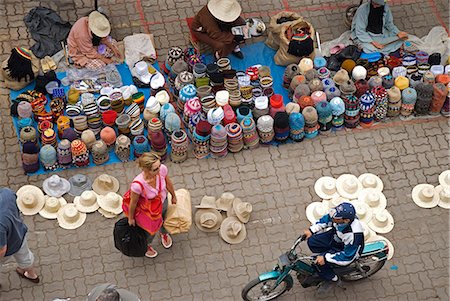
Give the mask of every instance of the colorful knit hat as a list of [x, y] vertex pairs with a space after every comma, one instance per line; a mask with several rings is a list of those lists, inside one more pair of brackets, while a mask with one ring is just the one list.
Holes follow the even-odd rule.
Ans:
[[433, 114], [439, 114], [443, 105], [448, 94], [448, 91], [447, 86], [441, 83], [437, 83], [433, 85], [433, 93], [432, 100], [430, 106], [430, 113]]
[[28, 141], [23, 144], [22, 151], [22, 166], [26, 174], [27, 173], [33, 173], [39, 170], [39, 151], [38, 147], [35, 143]]
[[406, 117], [410, 116], [413, 113], [415, 105], [417, 98], [417, 92], [412, 88], [407, 88], [402, 91], [402, 103], [400, 112], [401, 116]]
[[332, 117], [332, 109], [330, 105], [327, 101], [321, 101], [317, 103], [315, 107], [318, 115], [318, 121], [320, 126], [320, 130], [322, 131], [326, 131], [330, 129], [331, 129], [332, 123], [331, 125]]
[[425, 83], [420, 83], [416, 86], [417, 98], [415, 108], [415, 110], [416, 114], [421, 115], [425, 115], [429, 113], [429, 111], [432, 100], [434, 90], [433, 85]]
[[69, 167], [72, 163], [71, 143], [70, 141], [66, 139], [62, 139], [58, 144], [57, 151], [57, 159], [60, 166], [64, 168], [65, 167]]
[[377, 121], [383, 120], [386, 117], [388, 105], [388, 94], [385, 88], [381, 86], [377, 86], [373, 88], [372, 88], [371, 92], [374, 96], [375, 98], [375, 102], [374, 119]]
[[100, 138], [105, 142], [107, 146], [110, 146], [114, 144], [116, 140], [116, 134], [114, 129], [110, 127], [105, 127], [101, 130], [100, 134]]
[[289, 116], [290, 137], [293, 140], [297, 142], [302, 141], [304, 138], [304, 130], [305, 122], [304, 118], [302, 114], [297, 112], [292, 112]]
[[42, 146], [39, 153], [39, 157], [40, 161], [45, 169], [48, 170], [53, 170], [57, 169], [58, 165], [57, 160], [57, 153], [55, 149], [52, 145], [47, 144]]
[[341, 97], [334, 97], [334, 98], [330, 100], [330, 106], [332, 111], [332, 115], [335, 116], [339, 116], [345, 113], [345, 104]]
[[329, 86], [331, 87], [327, 87], [325, 90], [326, 97], [328, 101], [336, 97], [339, 97], [341, 94], [341, 92], [337, 87], [333, 86]]

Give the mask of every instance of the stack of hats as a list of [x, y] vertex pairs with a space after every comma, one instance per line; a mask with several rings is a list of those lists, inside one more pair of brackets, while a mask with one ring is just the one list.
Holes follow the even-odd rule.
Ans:
[[274, 94], [269, 98], [270, 100], [270, 108], [269, 113], [274, 119], [277, 112], [285, 112], [285, 106], [283, 102], [283, 98], [282, 95], [278, 94]]
[[61, 98], [53, 98], [50, 102], [50, 106], [54, 121], [55, 120], [57, 120], [62, 114], [63, 116], [65, 104], [63, 99]]
[[179, 129], [179, 130], [174, 131], [171, 136], [171, 147], [172, 147], [170, 155], [171, 161], [175, 163], [179, 163], [183, 162], [187, 159], [188, 155], [188, 149], [189, 141], [186, 132], [183, 130]]
[[[189, 68], [188, 64], [183, 60], [178, 59], [178, 60], [173, 64], [169, 74], [169, 83], [172, 88], [176, 88], [175, 86], [175, 82], [178, 77], [179, 74], [188, 70]], [[177, 95], [179, 91], [177, 88], [175, 95]]]
[[134, 103], [131, 104], [131, 105], [126, 108], [124, 113], [129, 115], [131, 120], [131, 122], [133, 122], [139, 119], [140, 119], [140, 109], [138, 104]]
[[214, 158], [218, 158], [226, 156], [228, 154], [228, 150], [227, 148], [228, 144], [227, 137], [227, 132], [225, 128], [220, 124], [218, 124], [213, 126], [211, 130], [210, 147], [210, 151], [212, 155]]
[[344, 128], [344, 122], [345, 104], [341, 97], [336, 97], [330, 100], [330, 104], [332, 112], [332, 125], [334, 130], [340, 130]]
[[131, 139], [124, 135], [119, 135], [116, 140], [115, 143], [115, 153], [118, 158], [123, 162], [127, 162], [130, 158], [131, 148]]
[[174, 112], [168, 114], [165, 119], [164, 127], [167, 133], [171, 134], [172, 133], [180, 129], [181, 129], [181, 120], [179, 116], [175, 113]]
[[134, 138], [132, 142], [134, 151], [133, 152], [135, 157], [138, 158], [144, 153], [150, 151], [150, 145], [148, 139], [143, 135], [139, 135]]
[[41, 133], [41, 141], [43, 145], [52, 145], [55, 149], [57, 146], [57, 141], [56, 132], [51, 128], [49, 128], [47, 129]]
[[274, 116], [274, 123], [273, 127], [275, 134], [275, 140], [282, 142], [287, 140], [289, 137], [290, 132], [289, 123], [289, 115], [285, 112], [276, 112]]
[[19, 136], [19, 139], [22, 144], [25, 144], [26, 142], [30, 142], [36, 145], [38, 140], [37, 137], [37, 133], [34, 127], [30, 126], [27, 126], [21, 129]]
[[196, 79], [201, 78], [207, 77], [206, 76], [206, 65], [200, 62], [197, 62], [193, 67], [193, 74]]
[[39, 153], [39, 159], [45, 170], [55, 170], [58, 168], [57, 155], [56, 149], [51, 145], [46, 144], [42, 146]]
[[100, 95], [97, 99], [96, 101], [99, 109], [102, 114], [107, 111], [111, 109], [111, 99], [106, 95]]
[[144, 131], [145, 125], [144, 127], [144, 123], [141, 118], [137, 118], [137, 119], [131, 122], [129, 126], [131, 135], [134, 136], [142, 135]]
[[419, 184], [414, 187], [412, 191], [412, 199], [416, 205], [422, 208], [433, 208], [438, 206], [444, 209], [450, 209], [450, 170], [445, 170], [438, 176], [439, 184], [440, 185], [436, 186], [429, 184]]
[[243, 137], [243, 132], [241, 126], [237, 123], [230, 123], [225, 126], [225, 128], [227, 133], [228, 141], [228, 150], [233, 153], [234, 153], [238, 152], [242, 150], [244, 146]]
[[122, 114], [124, 110], [124, 102], [123, 95], [120, 91], [116, 91], [110, 95], [111, 103], [111, 109], [118, 113], [118, 115]]
[[187, 71], [184, 71], [177, 75], [177, 76], [175, 80], [175, 91], [179, 91], [180, 92], [183, 87], [187, 85], [191, 85], [194, 83], [195, 79], [192, 73], [191, 73]]
[[73, 119], [72, 118], [80, 115], [82, 111], [82, 107], [80, 103], [76, 103], [78, 104], [68, 105], [70, 104], [66, 105], [66, 114], [69, 118]]
[[176, 47], [171, 47], [168, 52], [168, 54], [165, 61], [164, 67], [163, 69], [166, 74], [169, 74], [171, 70], [173, 65], [179, 60], [182, 60], [183, 55], [183, 51], [180, 47], [174, 46]]
[[20, 101], [17, 108], [17, 111], [19, 118], [23, 119], [24, 118], [31, 118], [32, 116], [32, 108], [30, 103], [26, 101]]
[[187, 101], [184, 107], [184, 112], [183, 116], [184, 120], [188, 125], [191, 132], [193, 132], [196, 125], [200, 120], [202, 107], [198, 98], [196, 97]]
[[159, 156], [160, 156], [161, 160], [165, 160], [165, 159], [167, 155], [167, 145], [165, 137], [161, 129], [160, 131], [150, 133], [150, 137], [151, 147], [154, 152]]
[[260, 143], [267, 144], [272, 142], [275, 136], [274, 127], [274, 122], [273, 118], [269, 115], [264, 115], [257, 119], [257, 128], [260, 139]]
[[138, 105], [140, 112], [143, 112], [145, 107], [144, 105], [145, 101], [144, 93], [142, 92], [138, 92], [132, 95], [132, 99], [133, 103]]
[[170, 113], [175, 113], [175, 109], [172, 104], [168, 103], [167, 103], [163, 105], [160, 110], [159, 115], [160, 120], [164, 123], [167, 115]]
[[395, 86], [393, 86], [387, 90], [388, 96], [388, 102], [387, 117], [395, 117], [399, 115], [400, 114], [401, 102], [401, 91]]
[[192, 134], [193, 138], [192, 140], [194, 145], [194, 151], [193, 149], [194, 156], [198, 159], [204, 158], [208, 156], [209, 154], [209, 142], [211, 134], [211, 125], [207, 121], [201, 120], [196, 124], [195, 129]]
[[24, 143], [23, 142], [22, 151], [22, 156], [21, 154], [22, 162], [22, 166], [25, 173], [33, 173], [39, 170], [39, 151], [38, 147], [35, 142], [28, 141]]
[[[117, 137], [114, 129], [110, 127], [104, 127], [100, 133], [100, 136], [101, 140], [105, 142], [105, 143], [108, 147], [114, 145], [116, 138]], [[90, 149], [90, 146], [87, 147]]]
[[130, 130], [129, 126], [131, 121], [131, 117], [127, 114], [123, 114], [118, 117], [117, 118], [115, 122], [117, 126], [119, 134], [128, 135], [130, 134]]
[[82, 140], [76, 139], [71, 142], [71, 148], [73, 164], [79, 167], [85, 166], [89, 165], [89, 153], [88, 149], [86, 145]]
[[64, 131], [62, 135], [61, 139], [66, 139], [70, 141], [71, 142], [76, 139], [78, 139], [78, 135], [73, 128], [69, 128], [65, 130]]
[[260, 96], [255, 98], [255, 106], [253, 110], [252, 111], [253, 118], [257, 121], [259, 117], [269, 114], [269, 108], [268, 103], [269, 105], [269, 100], [267, 96]]
[[57, 124], [58, 137], [61, 138], [64, 131], [68, 128], [70, 128], [70, 120], [67, 116], [63, 116], [63, 115], [59, 117], [56, 122]]
[[34, 122], [32, 118], [21, 118], [23, 119], [19, 119], [17, 123], [19, 132], [25, 127], [28, 126], [33, 126]]
[[109, 154], [108, 147], [104, 141], [102, 140], [98, 140], [92, 145], [91, 150], [92, 155], [94, 164], [99, 165], [103, 164], [109, 160]]
[[316, 109], [311, 106], [307, 106], [302, 112], [305, 122], [305, 137], [309, 139], [313, 138], [317, 136], [319, 132], [318, 115]]
[[213, 125], [220, 124], [224, 117], [224, 112], [222, 107], [217, 107], [219, 108], [214, 108], [208, 111], [207, 115], [207, 119], [210, 124]]
[[101, 115], [96, 103], [95, 104], [94, 96], [90, 93], [84, 93], [81, 97], [82, 100], [83, 110], [87, 118], [87, 122], [89, 129], [91, 129], [94, 133], [96, 135], [100, 132], [103, 124], [102, 125], [102, 120]]
[[92, 130], [89, 129], [82, 132], [81, 139], [86, 145], [89, 150], [91, 149], [91, 147], [96, 140], [96, 137]]
[[216, 101], [214, 95], [207, 95], [203, 97], [202, 96], [201, 101], [202, 109], [205, 114], [207, 114], [209, 111], [210, 110], [216, 107]]
[[230, 105], [227, 105], [223, 106], [224, 113], [223, 124], [224, 126], [230, 123], [237, 122], [237, 119], [235, 113]]
[[415, 108], [415, 110], [416, 114], [421, 115], [428, 114], [430, 106], [432, 101], [433, 93], [434, 90], [432, 85], [430, 84], [424, 83], [420, 83], [416, 86], [417, 98]]
[[152, 118], [151, 118], [148, 123], [148, 136], [150, 141], [151, 139], [150, 137], [151, 133], [155, 133], [161, 131], [163, 127], [163, 125], [160, 119], [156, 117]]
[[443, 105], [448, 94], [448, 90], [446, 86], [442, 83], [435, 83], [433, 86], [433, 94], [432, 99], [429, 110], [431, 114], [439, 114]]
[[289, 115], [289, 116], [290, 138], [298, 143], [304, 139], [304, 130], [305, 122], [304, 118], [302, 114], [298, 112], [294, 112]]
[[375, 102], [374, 117], [375, 121], [379, 121], [384, 119], [386, 117], [388, 104], [388, 94], [386, 90], [383, 86], [376, 86], [372, 88], [371, 92], [372, 94], [375, 98]]
[[331, 129], [332, 125], [332, 109], [329, 103], [325, 100], [317, 103], [315, 107], [317, 112], [318, 118], [319, 127], [320, 131], [327, 131]]
[[368, 92], [367, 92], [360, 97], [360, 122], [361, 126], [370, 126], [373, 124], [374, 118], [375, 102], [375, 98], [372, 93]]
[[70, 118], [74, 121], [73, 122], [74, 128], [76, 133], [80, 135], [84, 130], [88, 129], [87, 116], [81, 115]]
[[415, 89], [411, 88], [407, 88], [402, 91], [402, 102], [400, 112], [401, 117], [409, 117], [413, 113], [415, 105], [417, 98], [417, 93]]
[[72, 160], [71, 145], [70, 141], [66, 139], [62, 139], [58, 144], [57, 151], [57, 160], [60, 167], [65, 168], [70, 167], [72, 164]]
[[250, 117], [245, 117], [240, 123], [243, 133], [244, 147], [250, 149], [252, 149], [258, 147], [259, 143], [259, 137], [256, 130], [256, 125], [254, 120]]
[[283, 86], [284, 88], [289, 89], [291, 82], [294, 77], [295, 76], [299, 74], [298, 64], [291, 64], [287, 66], [284, 72], [283, 79]]
[[345, 127], [350, 128], [354, 128], [358, 126], [360, 117], [360, 106], [359, 99], [355, 96], [351, 94], [347, 94], [347, 95], [342, 96], [345, 106], [344, 123]]
[[245, 118], [252, 118], [252, 112], [248, 106], [241, 106], [236, 110], [236, 114], [237, 122], [240, 123]]

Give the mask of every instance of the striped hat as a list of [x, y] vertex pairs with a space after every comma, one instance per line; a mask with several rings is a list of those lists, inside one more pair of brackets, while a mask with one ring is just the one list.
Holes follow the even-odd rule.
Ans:
[[25, 58], [29, 60], [31, 60], [32, 54], [30, 50], [26, 48], [22, 47], [17, 47], [15, 48], [18, 54]]

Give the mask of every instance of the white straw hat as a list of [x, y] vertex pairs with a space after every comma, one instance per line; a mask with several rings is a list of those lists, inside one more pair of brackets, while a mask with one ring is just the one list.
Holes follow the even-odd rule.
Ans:
[[200, 204], [195, 206], [196, 208], [201, 209], [217, 209], [215, 197], [205, 195], [202, 199]]
[[362, 190], [361, 190], [358, 196], [358, 201], [360, 202], [364, 202], [375, 212], [373, 213], [381, 211], [385, 209], [387, 205], [387, 200], [385, 196], [380, 190], [373, 188], [366, 188]]
[[358, 179], [361, 183], [363, 188], [373, 188], [382, 191], [384, 187], [382, 180], [376, 175], [371, 173], [364, 173], [359, 176]]
[[98, 195], [93, 191], [91, 190], [87, 190], [89, 191], [85, 191], [79, 196], [75, 197], [73, 203], [74, 203], [76, 207], [80, 212], [89, 213], [96, 211], [99, 207], [98, 203], [97, 202]]
[[450, 186], [450, 170], [444, 170], [439, 176], [439, 184], [443, 186]]
[[373, 230], [378, 233], [387, 233], [391, 231], [393, 229], [394, 225], [394, 220], [392, 216], [387, 210], [382, 210], [384, 211], [376, 212], [374, 215], [372, 219], [368, 224], [369, 227]]
[[394, 247], [392, 243], [386, 238], [384, 236], [377, 235], [370, 237], [371, 238], [366, 241], [366, 244], [372, 242], [378, 241], [382, 241], [386, 243], [388, 247], [389, 251], [388, 252], [387, 259], [389, 260], [393, 257], [394, 253]]
[[232, 206], [227, 212], [227, 217], [234, 216], [236, 216], [242, 223], [246, 223], [249, 221], [251, 213], [253, 209], [252, 205], [250, 203], [246, 202], [242, 202], [242, 200], [238, 198], [235, 198], [232, 204]]
[[439, 201], [439, 195], [435, 192], [435, 188], [433, 185], [427, 184], [419, 184], [414, 187], [412, 191], [412, 198], [416, 205], [422, 208], [432, 208], [438, 205]]
[[365, 202], [355, 201], [356, 202], [352, 202], [356, 212], [356, 214], [359, 220], [365, 223], [369, 223], [372, 219], [373, 215], [373, 211], [371, 207], [366, 203]]
[[41, 189], [33, 185], [24, 185], [16, 192], [17, 198], [16, 202], [19, 209], [24, 215], [32, 215], [36, 214], [44, 207], [45, 203], [45, 199], [44, 194]]
[[336, 185], [338, 193], [343, 197], [350, 199], [354, 199], [357, 198], [359, 192], [362, 188], [362, 184], [359, 182], [357, 177], [353, 175], [349, 174], [344, 174], [340, 176], [339, 176], [337, 180], [336, 181]]
[[314, 202], [310, 204], [309, 204], [306, 209], [306, 216], [308, 220], [309, 220], [311, 224], [315, 224], [320, 218], [329, 213], [329, 208], [322, 202]]
[[112, 213], [105, 210], [101, 208], [98, 208], [98, 212], [104, 217], [109, 219], [117, 217], [117, 214]]
[[55, 174], [43, 181], [43, 189], [46, 194], [50, 196], [56, 197], [60, 197], [70, 191], [71, 185], [69, 181]]
[[235, 197], [232, 193], [228, 192], [224, 192], [226, 193], [222, 193], [221, 197], [216, 200], [216, 203], [217, 209], [225, 211], [227, 211], [232, 207]]
[[93, 34], [94, 33], [97, 36], [101, 38], [107, 37], [110, 33], [111, 29], [111, 26], [109, 21], [106, 16], [101, 13], [97, 11], [94, 11], [89, 14], [88, 18], [89, 28]]
[[336, 189], [336, 181], [337, 180], [332, 177], [326, 176], [320, 178], [315, 182], [314, 189], [316, 193], [320, 198], [325, 199], [331, 199], [339, 196], [339, 194]]
[[339, 197], [334, 198], [330, 200], [328, 204], [330, 209], [334, 208], [338, 206], [344, 202], [353, 202], [350, 199], [339, 196]]
[[241, 13], [242, 9], [239, 3], [235, 0], [210, 0], [207, 5], [207, 7], [211, 14], [217, 19], [223, 22], [232, 22], [239, 18]]
[[241, 242], [246, 238], [247, 234], [246, 228], [244, 224], [240, 222], [238, 218], [231, 216], [233, 217], [228, 217], [222, 221], [222, 223], [220, 227], [220, 231], [219, 233], [221, 238], [225, 241], [230, 244], [237, 244]]
[[59, 209], [57, 216], [57, 221], [58, 219], [59, 226], [65, 229], [75, 229], [79, 227], [85, 222], [86, 218], [86, 214], [84, 213], [79, 212], [76, 208], [74, 204], [67, 204], [65, 205]]
[[45, 196], [45, 204], [43, 208], [39, 211], [39, 216], [40, 214], [43, 218], [50, 219], [56, 219], [57, 217], [58, 210], [62, 207], [67, 204], [67, 202], [63, 197], [59, 197], [59, 198], [49, 196]]
[[450, 209], [450, 186], [444, 186], [440, 185], [435, 188], [435, 193], [438, 195], [439, 199], [438, 206], [442, 208], [449, 209]]
[[197, 209], [194, 217], [194, 221], [197, 227], [200, 231], [207, 232], [215, 232], [219, 229], [223, 219], [222, 216], [218, 210], [216, 209], [208, 208], [210, 209]]
[[365, 223], [361, 221], [360, 223], [363, 229], [364, 237], [364, 241], [367, 241], [373, 237], [377, 235], [375, 231], [374, 231]]
[[105, 195], [109, 192], [116, 192], [119, 190], [120, 186], [119, 181], [114, 177], [107, 174], [102, 174], [95, 179], [92, 185], [93, 190], [98, 194], [101, 195]]
[[97, 202], [100, 207], [105, 210], [109, 212], [114, 214], [118, 214], [122, 213], [123, 209], [122, 208], [122, 197], [118, 194], [114, 192], [110, 192], [105, 195], [99, 195], [97, 198]]

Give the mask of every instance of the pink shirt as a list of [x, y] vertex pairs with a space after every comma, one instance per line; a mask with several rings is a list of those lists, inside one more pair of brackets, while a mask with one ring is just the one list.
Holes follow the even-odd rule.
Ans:
[[[156, 179], [156, 188], [151, 186], [145, 181], [143, 172], [136, 176], [133, 181], [137, 181], [141, 183], [144, 187], [146, 194], [145, 196], [150, 200], [154, 198], [158, 195], [158, 190], [160, 183], [159, 184], [160, 179], [162, 180], [161, 185], [161, 200], [163, 203], [167, 196], [166, 181], [165, 179], [168, 173], [167, 167], [163, 164], [161, 164], [159, 174]], [[142, 190], [140, 185], [136, 183], [131, 183], [131, 191], [135, 193], [140, 195], [142, 194]]]
[[67, 39], [67, 42], [69, 50], [69, 55], [73, 60], [77, 64], [83, 67], [90, 61], [93, 59], [98, 59], [102, 57], [102, 55], [98, 53], [96, 47], [93, 46], [92, 41], [92, 35], [90, 31], [88, 21], [88, 17], [83, 17], [78, 20], [75, 23], [72, 27]]

